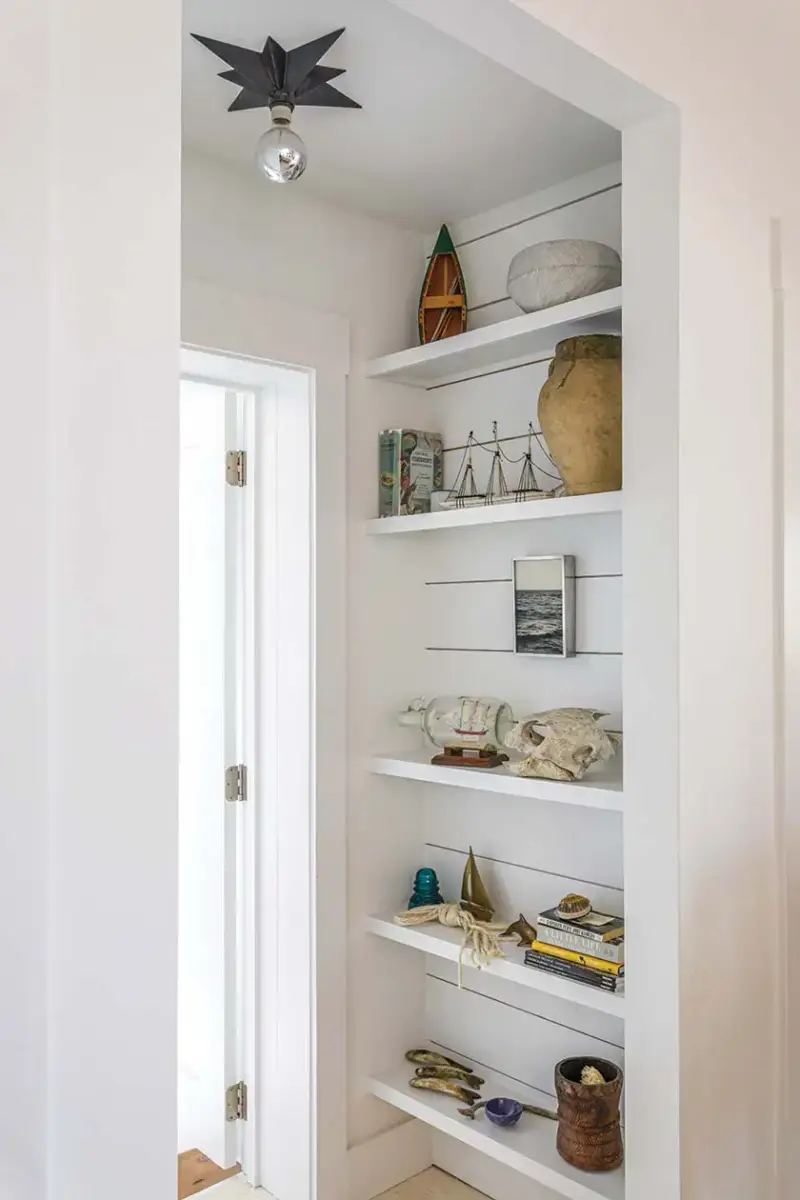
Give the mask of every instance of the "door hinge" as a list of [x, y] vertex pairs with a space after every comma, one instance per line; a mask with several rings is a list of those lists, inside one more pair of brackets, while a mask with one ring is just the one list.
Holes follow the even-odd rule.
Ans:
[[226, 458], [226, 480], [228, 485], [242, 487], [246, 485], [247, 481], [247, 452], [243, 450], [227, 451]]
[[225, 772], [225, 800], [231, 802], [247, 801], [247, 767], [241, 763], [227, 768]]
[[226, 1121], [231, 1122], [242, 1120], [247, 1120], [248, 1094], [247, 1084], [241, 1081], [226, 1089]]

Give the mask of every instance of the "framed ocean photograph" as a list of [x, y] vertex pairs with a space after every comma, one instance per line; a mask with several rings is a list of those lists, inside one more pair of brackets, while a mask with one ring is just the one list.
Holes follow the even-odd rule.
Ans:
[[546, 657], [569, 657], [575, 655], [575, 571], [573, 555], [518, 558], [513, 560], [514, 653]]

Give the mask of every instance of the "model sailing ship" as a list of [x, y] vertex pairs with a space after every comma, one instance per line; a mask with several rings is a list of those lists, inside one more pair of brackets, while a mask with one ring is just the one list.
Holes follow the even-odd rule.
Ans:
[[[434, 507], [439, 510], [461, 509], [496, 504], [551, 498], [557, 494], [558, 488], [548, 490], [540, 486], [533, 463], [532, 455], [534, 439], [556, 472], [555, 465], [541, 438], [529, 423], [527, 449], [519, 460], [507, 456], [502, 449], [498, 433], [498, 423], [493, 421], [491, 464], [485, 491], [480, 491], [475, 478], [473, 455], [475, 449], [488, 452], [486, 445], [476, 441], [474, 431], [470, 431], [462, 461], [452, 488], [448, 491], [435, 494]], [[509, 464], [522, 463], [516, 487], [510, 489], [505, 476], [504, 462]], [[549, 478], [561, 485], [561, 477], [539, 467], [539, 474]]]

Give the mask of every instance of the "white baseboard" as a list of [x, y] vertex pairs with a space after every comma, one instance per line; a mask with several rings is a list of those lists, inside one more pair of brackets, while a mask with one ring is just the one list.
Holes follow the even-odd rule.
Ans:
[[411, 1120], [350, 1149], [347, 1156], [348, 1170], [348, 1200], [370, 1200], [432, 1166], [432, 1141], [430, 1128], [418, 1120]]
[[433, 1164], [494, 1200], [560, 1200], [557, 1193], [467, 1145], [445, 1135], [434, 1131], [432, 1135], [433, 1151]]

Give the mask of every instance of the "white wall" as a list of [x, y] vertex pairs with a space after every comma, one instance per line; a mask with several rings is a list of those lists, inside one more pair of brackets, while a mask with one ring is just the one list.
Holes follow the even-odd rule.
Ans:
[[[520, 315], [520, 309], [507, 295], [508, 268], [514, 255], [534, 242], [560, 238], [589, 238], [621, 250], [621, 163], [612, 163], [528, 196], [521, 197], [489, 212], [474, 215], [450, 227], [467, 283], [470, 328], [476, 328]], [[434, 239], [428, 238], [426, 249], [429, 254]]]
[[[99, 1200], [114, 1177], [119, 1196], [174, 1197], [174, 934], [175, 830], [174, 747], [171, 538], [176, 522], [174, 487], [178, 322], [179, 7], [144, 2], [121, 59], [107, 51], [120, 37], [118, 10], [93, 0], [35, 5], [13, 0], [4, 6], [0, 71], [4, 117], [0, 132], [6, 186], [0, 201], [2, 396], [3, 467], [0, 527], [4, 573], [0, 630], [0, 790], [4, 798], [0, 893], [5, 981], [0, 1000], [0, 1031], [5, 1085], [0, 1091], [0, 1190], [5, 1200], [44, 1200], [49, 1175], [51, 1199]], [[142, 90], [141, 61], [154, 72]]]
[[415, 311], [413, 282], [418, 281], [420, 261], [419, 235], [314, 200], [300, 189], [265, 188], [255, 171], [216, 161], [187, 148], [183, 161], [183, 276], [256, 293], [279, 297], [308, 307], [351, 317], [353, 352], [360, 359], [401, 348], [414, 331]]
[[[50, 504], [49, 650], [48, 673], [49, 735], [49, 1185], [48, 1200], [101, 1200], [113, 1179], [118, 1200], [173, 1200], [176, 1169], [177, 701], [177, 506], [179, 326], [180, 9], [147, 0], [123, 31], [118, 8], [95, 0], [70, 0], [52, 7], [52, 139], [49, 248], [51, 322], [49, 455], [42, 473]], [[30, 96], [29, 86], [13, 108], [23, 111]], [[46, 1119], [42, 1110], [27, 1116], [38, 1125]], [[124, 37], [124, 53], [109, 52]]]
[[[774, 1110], [784, 1061], [797, 1079], [797, 1041], [789, 1061], [781, 1044], [781, 967], [776, 944], [779, 909], [775, 814], [783, 799], [776, 794], [773, 653], [777, 619], [773, 527], [774, 450], [769, 217], [788, 217], [796, 207], [800, 162], [785, 151], [795, 135], [798, 106], [788, 58], [799, 34], [797, 8], [787, 2], [768, 5], [681, 2], [659, 7], [623, 0], [609, 10], [585, 0], [566, 6], [553, 0], [522, 0], [522, 8], [681, 106], [682, 135], [681, 190], [680, 596], [681, 750], [680, 773], [682, 1183], [686, 1200], [720, 1194], [735, 1200], [772, 1195], [775, 1140], [780, 1131]], [[712, 898], [734, 895], [743, 922], [729, 922]], [[800, 994], [795, 990], [788, 1002], [795, 1023]], [[795, 1158], [790, 1168], [796, 1193], [800, 1160]]]
[[30, 478], [33, 455], [41, 465], [45, 442], [48, 375], [47, 340], [47, 93], [41, 88], [31, 91], [28, 66], [41, 58], [47, 35], [46, 8], [19, 0], [4, 11], [6, 32], [0, 42], [0, 72], [5, 110], [15, 116], [0, 121], [0, 151], [7, 179], [15, 181], [0, 196], [0, 243], [5, 268], [0, 273], [0, 341], [4, 378], [0, 415], [4, 461], [0, 479], [0, 540], [4, 579], [0, 602], [0, 787], [4, 830], [0, 845], [0, 898], [2, 953], [6, 983], [0, 990], [0, 1043], [5, 1077], [14, 1084], [0, 1090], [0, 1192], [6, 1200], [39, 1200], [44, 1194], [46, 1165], [44, 1120], [30, 1120], [30, 1113], [42, 1114], [46, 1106], [47, 989], [46, 958], [46, 614], [46, 483], [39, 468], [36, 483]]
[[782, 488], [775, 500], [779, 512], [785, 507], [777, 532], [779, 557], [778, 582], [783, 595], [785, 647], [776, 641], [779, 660], [783, 659], [784, 677], [778, 681], [785, 690], [785, 704], [781, 728], [785, 809], [777, 827], [782, 845], [781, 865], [789, 898], [782, 936], [788, 954], [787, 1005], [790, 1018], [787, 1058], [786, 1125], [780, 1148], [789, 1155], [786, 1186], [781, 1200], [791, 1200], [790, 1181], [800, 1176], [800, 1151], [790, 1118], [800, 1107], [800, 1082], [795, 1064], [800, 1060], [800, 1023], [795, 1016], [800, 1008], [800, 966], [793, 952], [794, 932], [800, 915], [800, 764], [795, 748], [795, 732], [800, 724], [800, 479], [796, 470], [800, 440], [800, 407], [791, 398], [797, 394], [797, 381], [800, 371], [800, 338], [796, 337], [800, 324], [800, 222], [796, 212], [784, 224], [782, 241], [784, 254], [778, 284], [782, 285], [776, 299], [776, 366], [778, 393], [785, 403], [784, 421], [776, 427], [776, 443], [782, 468]]
[[[351, 322], [352, 371], [348, 389], [347, 470], [349, 523], [350, 727], [352, 771], [348, 821], [350, 867], [347, 885], [352, 927], [348, 1031], [350, 1063], [349, 1139], [357, 1144], [403, 1118], [364, 1095], [361, 1079], [373, 1060], [374, 1026], [368, 1016], [401, 986], [409, 986], [409, 1012], [422, 1011], [422, 980], [404, 964], [378, 971], [360, 926], [377, 888], [384, 887], [388, 898], [397, 884], [382, 878], [403, 841], [420, 837], [405, 809], [377, 811], [361, 761], [376, 748], [375, 731], [414, 681], [385, 680], [386, 697], [374, 697], [372, 659], [374, 622], [369, 618], [375, 595], [360, 583], [381, 566], [374, 547], [363, 535], [363, 519], [375, 515], [378, 430], [399, 420], [397, 401], [403, 390], [363, 379], [364, 359], [405, 347], [414, 336], [416, 299], [423, 265], [419, 236], [312, 200], [299, 189], [270, 189], [254, 174], [187, 151], [183, 166], [183, 278], [205, 281], [240, 292], [251, 292], [346, 316]], [[401, 593], [387, 577], [385, 599], [388, 613], [403, 601]], [[425, 399], [411, 392], [410, 403], [422, 420]]]

